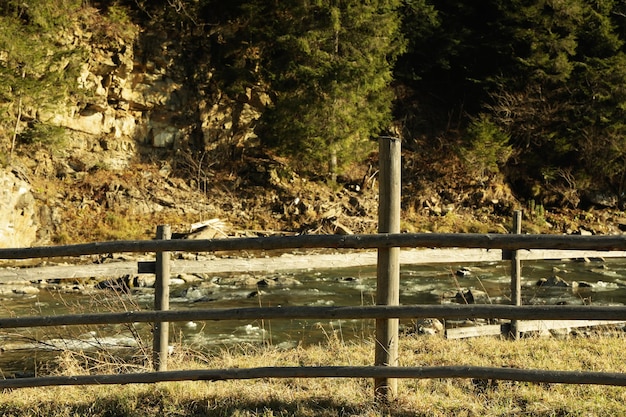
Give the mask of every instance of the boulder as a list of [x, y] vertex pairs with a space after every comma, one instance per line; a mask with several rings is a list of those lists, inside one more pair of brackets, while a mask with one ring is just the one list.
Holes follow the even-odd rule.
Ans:
[[25, 181], [17, 177], [14, 172], [0, 171], [0, 246], [5, 248], [10, 247], [14, 248], [31, 246], [37, 240], [37, 229], [35, 201], [29, 184]]
[[228, 285], [226, 286], [243, 287], [255, 287], [258, 285], [259, 279], [253, 275], [244, 273], [242, 274], [236, 274], [232, 276], [226, 277], [217, 277], [211, 281], [214, 283], [221, 286]]
[[263, 278], [255, 284], [259, 287], [288, 287], [300, 285], [302, 283], [294, 278], [283, 276], [279, 276], [271, 278]]
[[186, 299], [191, 302], [209, 301], [211, 300], [210, 295], [214, 292], [208, 288], [205, 288], [197, 286], [191, 286], [191, 287], [184, 289], [181, 294], [181, 297]]
[[490, 303], [490, 298], [486, 292], [474, 289], [469, 289], [466, 291], [458, 291], [454, 298], [456, 302], [462, 304], [485, 304]]
[[194, 283], [200, 281], [202, 281], [202, 278], [195, 274], [189, 274], [181, 273], [183, 274], [178, 274], [177, 278], [181, 279], [186, 283]]
[[153, 288], [155, 284], [156, 278], [154, 274], [142, 274], [137, 276], [136, 276], [133, 281], [133, 287], [140, 288]]
[[118, 278], [114, 278], [106, 279], [95, 284], [95, 289], [109, 290], [113, 291], [117, 293], [130, 293], [133, 279], [130, 275], [126, 275]]
[[39, 294], [40, 290], [39, 288], [29, 285], [25, 285], [13, 289], [12, 291], [14, 294], [23, 295], [34, 295]]
[[465, 277], [471, 275], [471, 271], [470, 269], [466, 267], [463, 267], [455, 271], [455, 275], [461, 277]]
[[538, 286], [545, 287], [570, 287], [570, 284], [563, 279], [555, 275], [554, 275], [549, 278], [543, 278], [538, 281], [536, 285]]
[[437, 319], [429, 318], [421, 318], [416, 321], [415, 326], [415, 330], [417, 334], [422, 335], [432, 335], [443, 334], [445, 327], [441, 321]]

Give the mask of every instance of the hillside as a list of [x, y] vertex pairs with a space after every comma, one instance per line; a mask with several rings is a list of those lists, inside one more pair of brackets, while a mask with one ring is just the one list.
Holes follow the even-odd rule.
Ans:
[[[104, 240], [152, 238], [157, 224], [171, 224], [175, 232], [187, 233], [193, 223], [215, 219], [210, 229], [215, 232], [204, 237], [261, 236], [279, 233], [370, 233], [376, 231], [378, 193], [375, 169], [368, 165], [354, 166], [352, 179], [340, 177], [337, 183], [302, 178], [276, 159], [266, 155], [246, 156], [228, 170], [217, 170], [209, 172], [210, 180], [201, 186], [184, 163], [162, 159], [156, 162], [137, 161], [120, 170], [92, 167], [77, 171], [70, 168], [70, 164], [83, 166], [76, 157], [54, 158], [55, 164], [71, 172], [46, 171], [42, 159], [51, 157], [46, 151], [39, 150], [37, 160], [23, 156], [19, 158], [20, 169], [14, 168], [28, 183], [32, 191], [33, 210], [37, 214], [37, 244], [64, 244]], [[404, 164], [402, 230], [410, 232], [440, 232], [505, 233], [510, 230], [512, 209], [525, 209], [524, 233], [620, 233], [626, 220], [621, 212], [604, 209], [579, 210], [565, 209], [548, 211], [539, 207], [524, 207], [514, 198], [504, 184], [474, 184], [463, 174], [449, 168], [448, 160], [432, 161], [426, 170], [417, 169], [412, 163], [410, 152], [405, 152]]]
[[[223, 81], [226, 76], [216, 57], [198, 52], [204, 47], [218, 55], [220, 49], [197, 33], [201, 28], [181, 21], [182, 30], [164, 24], [166, 17], [151, 20], [104, 1], [100, 7], [79, 6], [78, 12], [49, 31], [20, 29], [25, 44], [0, 38], [0, 61], [5, 81], [13, 86], [1, 102], [0, 137], [3, 148], [0, 175], [5, 197], [0, 204], [0, 246], [24, 246], [120, 239], [152, 238], [157, 224], [170, 223], [176, 232], [188, 232], [193, 224], [213, 219], [215, 237], [305, 233], [367, 233], [377, 231], [377, 151], [344, 166], [336, 179], [324, 170], [302, 169], [302, 160], [280, 156], [277, 150], [265, 145], [256, 134], [259, 120], [275, 95], [260, 83], [239, 89]], [[553, 185], [522, 178], [529, 169], [493, 168], [463, 150], [463, 134], [458, 128], [427, 135], [407, 122], [426, 117], [410, 87], [395, 81], [395, 116], [387, 130], [404, 138], [402, 230], [412, 232], [509, 232], [513, 210], [525, 210], [524, 232], [536, 233], [622, 233], [626, 219], [613, 197], [581, 192], [566, 169], [557, 172]], [[28, 51], [33, 62], [11, 62], [12, 53]], [[377, 148], [371, 141], [361, 143], [358, 151]], [[542, 192], [527, 191], [527, 184], [535, 184]], [[225, 26], [213, 29], [208, 36], [229, 29]], [[34, 11], [15, 6], [21, 15]], [[501, 151], [509, 146], [494, 144]]]

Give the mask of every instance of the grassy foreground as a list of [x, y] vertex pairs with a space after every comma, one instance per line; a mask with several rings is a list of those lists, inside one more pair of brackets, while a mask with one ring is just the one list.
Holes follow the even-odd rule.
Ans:
[[[100, 416], [104, 417], [149, 416], [436, 416], [602, 416], [626, 415], [626, 389], [618, 387], [542, 384], [502, 381], [492, 381], [487, 384], [467, 379], [399, 380], [397, 397], [387, 406], [377, 408], [373, 403], [373, 381], [361, 379], [273, 379], [265, 380], [206, 382], [178, 382], [147, 385], [32, 388], [7, 390], [0, 394], [0, 415], [7, 417], [28, 416]], [[578, 337], [565, 339], [527, 338], [516, 342], [494, 338], [480, 338], [465, 340], [445, 340], [439, 337], [403, 337], [400, 342], [401, 365], [412, 366], [460, 365], [505, 366], [532, 369], [575, 370], [626, 372], [626, 362], [623, 357], [626, 337], [621, 333], [600, 337]], [[373, 342], [349, 344], [331, 340], [328, 344], [287, 350], [270, 347], [237, 346], [211, 356], [189, 351], [174, 353], [169, 369], [250, 367], [265, 366], [368, 365], [373, 364], [374, 348]], [[88, 372], [82, 364], [84, 356], [67, 354], [61, 364], [61, 373], [74, 375]]]

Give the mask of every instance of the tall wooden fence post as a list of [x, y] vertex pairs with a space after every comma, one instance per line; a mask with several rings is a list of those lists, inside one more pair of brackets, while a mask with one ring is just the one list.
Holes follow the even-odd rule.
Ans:
[[[401, 146], [400, 139], [382, 136], [379, 140], [379, 200], [378, 233], [400, 233], [401, 170]], [[378, 249], [376, 305], [399, 305], [399, 287], [400, 265], [399, 261], [400, 247]], [[398, 325], [399, 319], [376, 319], [376, 338], [375, 365], [398, 366]], [[375, 378], [375, 396], [377, 401], [387, 402], [390, 397], [397, 395], [397, 380], [390, 378]]]
[[[522, 306], [521, 295], [521, 262], [518, 255], [518, 250], [513, 250], [511, 253], [511, 304], [517, 306]], [[513, 223], [513, 233], [517, 234], [521, 234], [522, 213], [521, 209], [514, 212]], [[519, 339], [520, 335], [518, 328], [518, 320], [511, 320], [510, 327], [510, 337], [513, 339]]]
[[[169, 310], [169, 305], [170, 259], [170, 252], [156, 252], [156, 268], [155, 273], [156, 277], [155, 284], [155, 295], [154, 306], [155, 310]], [[153, 349], [153, 364], [155, 371], [166, 371], [169, 346], [169, 322], [154, 322]], [[157, 228], [157, 239], [167, 240], [171, 238], [171, 229], [169, 225], [159, 225]]]

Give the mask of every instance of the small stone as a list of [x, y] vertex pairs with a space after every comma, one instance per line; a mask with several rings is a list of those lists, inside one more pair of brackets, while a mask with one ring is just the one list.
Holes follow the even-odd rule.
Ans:
[[462, 277], [468, 276], [471, 275], [471, 270], [468, 268], [464, 267], [462, 268], [461, 268], [455, 272], [455, 275]]
[[456, 302], [462, 304], [486, 304], [491, 302], [488, 295], [486, 292], [474, 289], [470, 289], [466, 291], [458, 291], [454, 298]]
[[538, 286], [547, 287], [570, 287], [570, 284], [563, 279], [555, 275], [554, 275], [547, 279], [543, 278], [538, 281], [536, 285]]
[[13, 293], [23, 295], [32, 295], [37, 294], [40, 292], [39, 288], [31, 286], [22, 286], [24, 287], [14, 288], [12, 291]]
[[178, 274], [177, 278], [182, 280], [186, 283], [191, 283], [201, 281], [202, 279], [196, 275], [192, 274], [186, 274], [182, 273], [184, 274]]
[[421, 318], [423, 319], [418, 319], [415, 325], [415, 329], [418, 334], [423, 335], [431, 335], [442, 334], [445, 329], [443, 324], [440, 320], [431, 318]]

